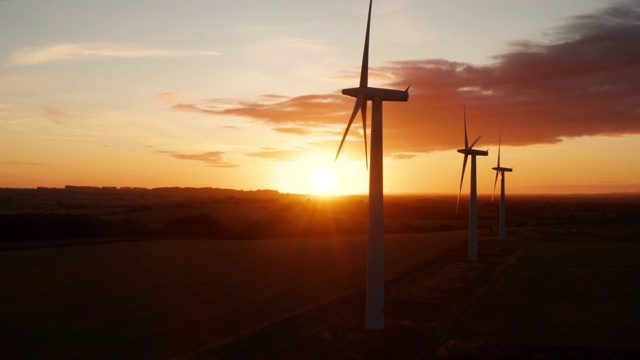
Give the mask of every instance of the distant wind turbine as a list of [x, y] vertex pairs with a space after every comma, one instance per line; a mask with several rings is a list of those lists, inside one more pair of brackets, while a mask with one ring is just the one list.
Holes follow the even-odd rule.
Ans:
[[479, 135], [470, 146], [468, 140], [466, 122], [466, 109], [463, 107], [464, 115], [465, 149], [458, 149], [457, 152], [464, 154], [464, 158], [457, 204], [456, 211], [457, 212], [459, 205], [460, 196], [462, 188], [464, 177], [468, 156], [471, 156], [471, 169], [470, 192], [469, 217], [469, 226], [468, 259], [476, 262], [478, 249], [477, 241], [477, 197], [476, 174], [476, 156], [488, 156], [488, 150], [481, 150], [473, 149], [473, 147], [481, 137]]
[[370, 0], [359, 87], [341, 90], [343, 94], [357, 99], [336, 155], [337, 160], [348, 132], [358, 112], [361, 112], [364, 132], [366, 161], [368, 161], [367, 154], [366, 117], [367, 101], [372, 101], [371, 146], [371, 162], [369, 172], [369, 222], [367, 256], [366, 305], [365, 325], [366, 329], [384, 329], [384, 237], [383, 214], [383, 166], [382, 105], [383, 101], [408, 101], [408, 95], [409, 86], [405, 91], [370, 87], [368, 85], [368, 68], [370, 27], [372, 0]]
[[493, 195], [495, 195], [495, 190], [498, 178], [498, 175], [500, 175], [501, 181], [501, 191], [500, 208], [499, 231], [499, 239], [506, 239], [506, 209], [505, 186], [505, 172], [512, 172], [512, 168], [501, 167], [500, 162], [500, 155], [501, 135], [500, 131], [499, 140], [499, 148], [497, 162], [497, 166], [492, 168], [492, 169], [496, 171], [496, 176], [494, 182], [494, 189], [492, 197], [493, 202]]

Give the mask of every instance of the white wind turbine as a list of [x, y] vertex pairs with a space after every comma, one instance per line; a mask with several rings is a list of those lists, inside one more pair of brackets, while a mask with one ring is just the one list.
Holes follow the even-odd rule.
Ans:
[[456, 210], [458, 209], [460, 197], [468, 156], [471, 156], [471, 169], [470, 192], [469, 215], [469, 227], [468, 250], [468, 259], [475, 262], [477, 259], [478, 248], [477, 231], [477, 196], [476, 173], [476, 156], [488, 156], [488, 150], [481, 150], [473, 149], [473, 147], [481, 137], [477, 137], [469, 147], [468, 140], [466, 122], [466, 109], [463, 108], [464, 114], [465, 148], [463, 149], [458, 149], [457, 152], [464, 154], [464, 158], [459, 192]]
[[384, 237], [383, 214], [383, 164], [382, 105], [383, 101], [408, 101], [408, 87], [405, 91], [370, 87], [368, 85], [368, 72], [369, 40], [372, 0], [370, 0], [359, 87], [341, 90], [343, 94], [356, 98], [355, 105], [343, 136], [336, 157], [336, 161], [351, 125], [358, 112], [361, 112], [364, 132], [366, 161], [368, 161], [367, 154], [366, 117], [367, 101], [372, 101], [371, 146], [371, 156], [369, 188], [369, 219], [367, 259], [366, 303], [365, 328], [370, 329], [384, 329]]
[[[499, 239], [506, 239], [506, 209], [505, 186], [505, 172], [512, 172], [512, 168], [501, 167], [500, 162], [500, 153], [501, 133], [500, 131], [499, 140], [499, 148], [497, 162], [497, 166], [492, 168], [492, 169], [496, 171], [496, 176], [494, 182], [494, 189], [493, 193], [494, 195], [498, 177], [500, 174], [501, 182], [501, 191], [500, 208], [499, 231]], [[493, 200], [493, 195], [492, 196], [492, 202]]]

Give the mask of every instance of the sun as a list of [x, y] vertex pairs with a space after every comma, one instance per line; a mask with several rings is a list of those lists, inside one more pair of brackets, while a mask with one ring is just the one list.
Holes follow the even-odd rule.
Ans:
[[331, 168], [323, 167], [319, 167], [314, 169], [310, 172], [309, 179], [309, 187], [312, 193], [320, 195], [329, 195], [333, 193], [336, 189], [337, 182], [337, 178], [335, 172]]

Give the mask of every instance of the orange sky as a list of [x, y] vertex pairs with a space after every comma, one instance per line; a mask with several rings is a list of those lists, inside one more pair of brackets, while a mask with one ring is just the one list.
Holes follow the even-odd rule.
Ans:
[[[366, 193], [367, 183], [361, 125], [356, 120], [338, 162], [333, 159], [354, 103], [352, 98], [339, 94], [342, 88], [357, 86], [368, 4], [331, 2], [309, 6], [284, 0], [265, 6], [246, 0], [222, 9], [220, 3], [195, 1], [179, 9], [161, 0], [150, 16], [142, 6], [121, 3], [75, 5], [65, 0], [56, 5], [27, 6], [19, 2], [0, 2], [0, 31], [11, 36], [0, 48], [0, 180], [0, 187], [21, 187], [79, 185], [108, 186], [204, 186], [246, 189], [274, 189], [284, 192]], [[489, 150], [489, 157], [478, 160], [479, 193], [492, 192], [499, 135], [502, 131], [502, 165], [515, 168], [507, 177], [508, 190], [515, 193], [585, 193], [640, 191], [640, 168], [636, 159], [640, 143], [640, 1], [585, 1], [579, 5], [565, 1], [519, 4], [490, 1], [483, 7], [464, 0], [464, 8], [479, 15], [451, 25], [457, 6], [375, 0], [372, 23], [370, 85], [398, 89], [411, 85], [409, 102], [384, 104], [385, 191], [389, 193], [457, 193], [463, 157], [454, 150], [463, 146], [462, 107], [466, 106], [469, 137], [483, 136], [475, 147]], [[202, 15], [204, 6], [211, 15]]]
[[[478, 147], [496, 147], [500, 130], [504, 135], [501, 144], [523, 149], [504, 149], [502, 160], [515, 162], [517, 170], [512, 176], [523, 192], [599, 192], [640, 190], [640, 168], [631, 154], [640, 149], [637, 135], [640, 130], [640, 39], [638, 7], [636, 2], [632, 14], [622, 5], [579, 17], [556, 29], [553, 42], [522, 41], [513, 45], [509, 51], [495, 56], [496, 61], [484, 66], [444, 60], [396, 61], [373, 70], [373, 76], [385, 80], [386, 87], [402, 89], [411, 84], [410, 102], [385, 104], [384, 143], [388, 162], [400, 162], [419, 157], [431, 164], [433, 172], [443, 172], [442, 165], [454, 159], [448, 156], [439, 163], [432, 160], [444, 152], [462, 146], [462, 106], [466, 106], [471, 138], [483, 134]], [[347, 119], [353, 100], [336, 92], [283, 98], [275, 96], [223, 106], [215, 99], [198, 102], [176, 102], [174, 110], [213, 115], [231, 115], [252, 119], [268, 125], [272, 131], [303, 136], [314, 134], [329, 134], [338, 139], [340, 127]], [[299, 150], [267, 149], [246, 155], [284, 161], [294, 158]], [[337, 146], [334, 139], [307, 143], [306, 150], [330, 152]], [[405, 177], [412, 173], [423, 173], [414, 161], [410, 166], [394, 165]], [[405, 180], [392, 181], [397, 191], [409, 190], [420, 191], [421, 186], [409, 186]], [[358, 136], [352, 136], [356, 140], [350, 149], [357, 157], [361, 152]], [[354, 73], [349, 80], [356, 84], [358, 73]], [[541, 173], [534, 174], [526, 169], [538, 169]], [[445, 191], [441, 184], [437, 191]]]

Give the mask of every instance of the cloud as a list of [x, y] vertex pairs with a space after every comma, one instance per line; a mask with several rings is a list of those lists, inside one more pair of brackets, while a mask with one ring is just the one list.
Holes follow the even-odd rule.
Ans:
[[208, 152], [197, 154], [187, 154], [168, 151], [160, 151], [160, 153], [168, 154], [170, 156], [176, 159], [183, 160], [191, 160], [204, 162], [207, 166], [211, 167], [226, 168], [233, 168], [238, 167], [238, 165], [224, 161], [223, 156], [225, 153], [220, 151]]
[[45, 118], [50, 121], [57, 125], [67, 125], [74, 121], [75, 117], [71, 114], [62, 110], [54, 108], [48, 107], [43, 107], [44, 115]]
[[176, 102], [182, 97], [186, 94], [175, 92], [163, 92], [158, 94], [157, 94], [155, 98], [161, 102], [163, 103], [172, 104]]
[[195, 112], [213, 115], [230, 115], [246, 117], [256, 119], [278, 127], [285, 125], [314, 125], [326, 123], [338, 123], [337, 119], [341, 119], [351, 113], [352, 99], [338, 94], [330, 95], [305, 95], [274, 102], [254, 101], [248, 101], [232, 106], [213, 100], [202, 103], [179, 103], [173, 106], [172, 110]]
[[[496, 145], [501, 130], [503, 144], [519, 146], [560, 142], [564, 138], [587, 136], [617, 136], [640, 133], [640, 45], [640, 1], [630, 1], [605, 8], [593, 13], [571, 18], [567, 24], [554, 29], [553, 36], [548, 42], [521, 41], [512, 45], [509, 51], [496, 56], [494, 64], [481, 66], [440, 59], [398, 61], [371, 71], [386, 74], [388, 80], [384, 87], [402, 89], [411, 84], [410, 97], [407, 103], [384, 103], [385, 153], [389, 155], [455, 149], [463, 145], [463, 105], [466, 105], [469, 137], [483, 136], [477, 146]], [[174, 106], [174, 110], [193, 111], [213, 115], [236, 115], [263, 122], [279, 132], [299, 133], [319, 131], [346, 125], [355, 100], [337, 93], [329, 94], [312, 94], [266, 102], [261, 100], [238, 102], [232, 106], [209, 101], [202, 103], [184, 102]], [[353, 126], [359, 131], [359, 118]], [[360, 135], [350, 133], [349, 138]]]
[[100, 58], [133, 58], [166, 57], [205, 56], [219, 55], [219, 53], [211, 51], [175, 50], [149, 48], [134, 44], [122, 43], [95, 42], [97, 43], [58, 43], [41, 46], [24, 48], [17, 51], [10, 56], [6, 63], [7, 66], [24, 66], [66, 61], [73, 61]]
[[174, 104], [171, 108], [176, 111], [195, 112], [207, 114], [212, 114], [214, 115], [219, 114], [222, 112], [219, 110], [214, 109], [216, 108], [210, 109], [205, 106], [202, 106], [197, 104], [183, 103]]
[[289, 134], [302, 135], [309, 135], [310, 131], [306, 128], [302, 127], [276, 127], [272, 129], [272, 130], [277, 132]]
[[[288, 134], [303, 136], [310, 136], [308, 135], [327, 137], [341, 137], [344, 131], [344, 125], [340, 130], [330, 129], [324, 129], [317, 127], [290, 126], [289, 126], [285, 127], [272, 127], [271, 130], [281, 133]], [[359, 129], [351, 130], [356, 132], [361, 133], [361, 128]]]
[[408, 154], [398, 153], [393, 156], [393, 159], [400, 160], [408, 160], [413, 158], [417, 155], [413, 154]]
[[264, 149], [266, 150], [246, 154], [247, 156], [268, 159], [278, 161], [289, 161], [294, 160], [300, 156], [301, 151], [297, 150], [282, 150]]
[[261, 96], [266, 99], [279, 100], [283, 100], [288, 98], [288, 97], [283, 95], [277, 94], [265, 94]]

